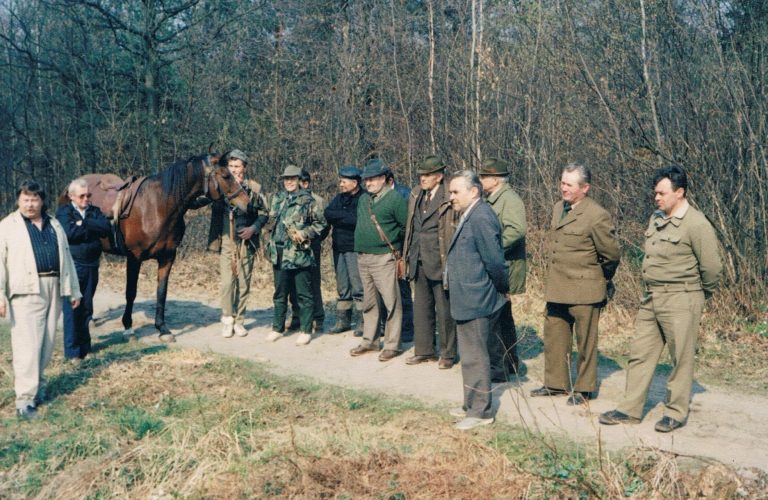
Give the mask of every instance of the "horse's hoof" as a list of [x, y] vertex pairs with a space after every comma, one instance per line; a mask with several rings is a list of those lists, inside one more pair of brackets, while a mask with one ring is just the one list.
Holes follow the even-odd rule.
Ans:
[[173, 334], [169, 333], [165, 334], [160, 334], [159, 339], [164, 342], [168, 343], [172, 343], [176, 342], [176, 340]]
[[132, 328], [130, 328], [125, 330], [123, 334], [126, 339], [130, 342], [137, 342], [138, 338], [135, 332]]

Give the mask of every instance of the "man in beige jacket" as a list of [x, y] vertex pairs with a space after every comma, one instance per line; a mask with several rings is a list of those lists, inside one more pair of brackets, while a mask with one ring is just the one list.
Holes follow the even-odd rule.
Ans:
[[[620, 250], [617, 242], [614, 225], [607, 211], [586, 195], [590, 188], [591, 174], [587, 166], [571, 163], [562, 172], [560, 188], [563, 199], [554, 206], [551, 228], [547, 236], [548, 243], [547, 268], [545, 283], [546, 314], [544, 328], [545, 373], [544, 386], [531, 392], [531, 396], [550, 396], [570, 394], [568, 405], [585, 404], [597, 387], [597, 344], [599, 315], [607, 297], [607, 285], [614, 275], [620, 259]], [[573, 334], [576, 338], [578, 353], [577, 373], [574, 381], [571, 377], [570, 366]]]
[[10, 314], [13, 367], [14, 371], [17, 415], [23, 419], [34, 419], [38, 417], [36, 405], [44, 396], [44, 370], [51, 358], [57, 322], [62, 310], [62, 298], [70, 300], [73, 308], [79, 307], [81, 295], [74, 263], [70, 254], [66, 235], [60, 223], [44, 211], [45, 192], [36, 181], [23, 181], [16, 192], [19, 209], [0, 221], [0, 318]]

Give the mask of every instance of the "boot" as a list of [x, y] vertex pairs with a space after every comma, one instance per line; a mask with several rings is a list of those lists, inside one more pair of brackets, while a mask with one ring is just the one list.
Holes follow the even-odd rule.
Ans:
[[354, 304], [355, 308], [353, 312], [353, 319], [356, 325], [355, 327], [354, 334], [355, 337], [362, 337], [364, 329], [364, 320], [362, 308], [362, 302], [355, 302]]
[[351, 329], [352, 305], [351, 301], [338, 301], [336, 308], [336, 323], [332, 329], [331, 332], [335, 334], [342, 333]]

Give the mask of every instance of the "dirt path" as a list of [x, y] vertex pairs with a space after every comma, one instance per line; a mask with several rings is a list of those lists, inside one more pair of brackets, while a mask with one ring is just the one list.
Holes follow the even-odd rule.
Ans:
[[[632, 426], [600, 426], [597, 421], [597, 414], [614, 408], [623, 393], [625, 376], [622, 370], [601, 367], [599, 396], [587, 407], [572, 408], [566, 405], [565, 398], [528, 398], [529, 391], [540, 386], [544, 355], [538, 353], [526, 361], [527, 373], [520, 382], [495, 386], [499, 408], [496, 418], [546, 434], [566, 434], [577, 440], [596, 447], [601, 440], [604, 449], [615, 450], [630, 446], [656, 447], [683, 455], [710, 458], [735, 467], [756, 467], [768, 472], [768, 397], [740, 394], [714, 387], [696, 384], [688, 426], [669, 435], [654, 432], [653, 425], [661, 416], [661, 401], [664, 396], [664, 377], [658, 376], [653, 385], [649, 405], [653, 405], [641, 424]], [[413, 349], [390, 362], [380, 363], [373, 354], [352, 358], [347, 352], [359, 342], [350, 333], [319, 336], [307, 346], [294, 346], [295, 334], [273, 343], [263, 340], [271, 325], [271, 309], [250, 311], [246, 324], [251, 333], [246, 337], [225, 339], [220, 336], [219, 310], [213, 296], [194, 300], [170, 297], [168, 303], [166, 320], [177, 337], [177, 345], [230, 355], [267, 363], [279, 374], [298, 374], [331, 384], [409, 396], [448, 407], [461, 403], [461, 377], [459, 365], [450, 370], [438, 370], [435, 363], [407, 366], [404, 361]], [[94, 332], [96, 343], [99, 336], [122, 330], [119, 320], [124, 302], [121, 294], [100, 289], [96, 297], [97, 328]], [[153, 323], [154, 301], [139, 297], [134, 314], [134, 322], [138, 335], [146, 341], [156, 341]]]

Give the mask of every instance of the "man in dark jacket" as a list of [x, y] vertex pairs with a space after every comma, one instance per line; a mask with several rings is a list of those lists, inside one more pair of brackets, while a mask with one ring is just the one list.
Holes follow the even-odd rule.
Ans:
[[98, 282], [98, 269], [102, 248], [100, 238], [107, 238], [110, 230], [110, 224], [99, 208], [91, 205], [88, 183], [82, 179], [76, 179], [69, 184], [68, 195], [71, 202], [57, 209], [56, 217], [65, 231], [76, 270], [82, 297], [80, 307], [73, 309], [69, 301], [63, 301], [64, 353], [67, 360], [74, 364], [79, 364], [91, 350], [91, 341], [89, 329], [89, 323], [93, 315], [93, 300]]
[[357, 207], [360, 197], [365, 191], [360, 187], [361, 179], [361, 172], [355, 165], [348, 165], [341, 168], [339, 172], [339, 192], [325, 209], [325, 218], [332, 230], [332, 239], [333, 259], [338, 296], [336, 310], [336, 323], [331, 333], [339, 333], [350, 330], [354, 305], [356, 320], [355, 336], [362, 336], [363, 332], [362, 309], [363, 293], [362, 284], [358, 270], [357, 255], [354, 249], [354, 235], [357, 218]]

